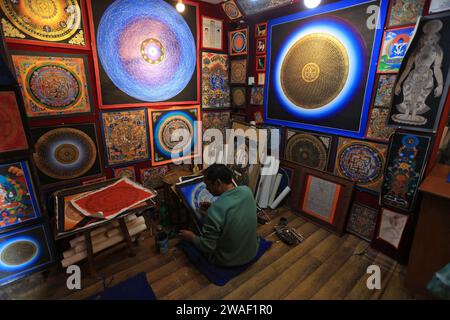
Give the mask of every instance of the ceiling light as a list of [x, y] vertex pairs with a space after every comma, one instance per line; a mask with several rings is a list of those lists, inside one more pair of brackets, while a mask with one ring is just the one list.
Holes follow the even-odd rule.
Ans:
[[176, 7], [177, 11], [181, 13], [182, 12], [184, 12], [185, 8], [185, 6], [182, 0], [178, 0], [178, 4], [177, 2]]
[[304, 3], [306, 7], [311, 9], [317, 7], [321, 2], [321, 0], [304, 0]]

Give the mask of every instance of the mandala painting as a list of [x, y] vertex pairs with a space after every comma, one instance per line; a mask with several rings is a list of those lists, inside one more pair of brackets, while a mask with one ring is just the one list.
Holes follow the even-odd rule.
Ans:
[[235, 84], [246, 84], [247, 70], [247, 60], [245, 59], [242, 59], [238, 60], [231, 60], [230, 66], [231, 65], [230, 79], [230, 83]]
[[287, 129], [286, 135], [287, 141], [285, 148], [285, 159], [306, 166], [319, 170], [325, 171], [327, 168], [331, 146], [332, 137], [330, 136], [315, 134]]
[[389, 0], [366, 1], [362, 0], [354, 1], [340, 1], [323, 5], [316, 8], [269, 20], [268, 24], [267, 55], [266, 59], [257, 58], [257, 70], [266, 70], [266, 84], [269, 88], [265, 92], [264, 107], [266, 123], [316, 131], [350, 137], [363, 137], [365, 133], [373, 86], [383, 29], [376, 27], [377, 20], [373, 18], [372, 8], [377, 6], [380, 13], [378, 23], [384, 26], [385, 14]]
[[230, 56], [243, 55], [247, 54], [248, 48], [248, 28], [243, 28], [245, 29], [241, 29], [229, 32], [229, 47], [230, 45], [229, 52]]
[[414, 34], [414, 27], [408, 27], [404, 28], [398, 28], [385, 31], [382, 44], [379, 61], [378, 68], [378, 72], [393, 73], [397, 73], [401, 65], [403, 59], [407, 51], [409, 43], [411, 39]]
[[52, 54], [52, 56], [29, 54], [19, 54], [19, 52], [13, 52], [12, 58], [19, 84], [21, 88], [24, 100], [27, 117], [56, 116], [71, 115], [76, 114], [89, 113], [92, 109], [89, 89], [90, 85], [87, 69], [87, 55], [66, 55]]
[[55, 259], [53, 252], [51, 235], [48, 229], [42, 224], [38, 224], [27, 228], [23, 228], [5, 233], [0, 235], [0, 286], [7, 284], [31, 274], [35, 272], [40, 271], [54, 263]]
[[383, 74], [378, 76], [377, 88], [373, 105], [380, 107], [385, 107], [390, 108], [393, 96], [395, 83], [397, 75], [387, 75]]
[[114, 177], [122, 178], [125, 177], [131, 180], [136, 181], [136, 176], [134, 166], [126, 166], [128, 167], [117, 168], [113, 168]]
[[199, 149], [200, 133], [198, 124], [200, 120], [200, 106], [183, 108], [175, 107], [161, 110], [149, 109], [149, 118], [151, 137], [152, 165], [160, 165], [172, 162], [177, 162], [183, 160], [187, 160], [198, 155]]
[[94, 124], [85, 124], [57, 127], [52, 127], [32, 128], [31, 133], [33, 138], [35, 151], [33, 155], [34, 162], [39, 170], [39, 176], [41, 185], [66, 181], [74, 179], [83, 178], [101, 173], [101, 167], [97, 147], [96, 128]]
[[399, 73], [399, 79], [395, 88], [395, 93], [388, 125], [413, 130], [429, 132], [437, 132], [442, 111], [444, 107], [450, 82], [449, 72], [450, 68], [449, 54], [450, 50], [450, 17], [449, 13], [444, 13], [427, 17], [422, 17], [418, 25], [416, 34], [409, 47]]
[[427, 136], [396, 132], [390, 142], [389, 149], [389, 154], [386, 166], [385, 175], [382, 187], [381, 200], [383, 206], [388, 206], [408, 212], [413, 210], [417, 196], [418, 190], [426, 164], [429, 153], [431, 138]]
[[242, 17], [242, 14], [235, 2], [234, 0], [230, 0], [221, 4], [224, 11], [227, 16], [230, 20], [234, 20], [238, 19]]
[[27, 163], [24, 161], [14, 163], [2, 164], [0, 166], [0, 232], [5, 229], [40, 217], [40, 212]]
[[374, 140], [383, 142], [387, 142], [392, 134], [395, 130], [395, 129], [388, 127], [387, 124], [389, 113], [389, 109], [385, 108], [377, 107], [372, 107], [369, 121], [367, 129], [366, 138]]
[[401, 25], [414, 24], [416, 23], [418, 18], [422, 15], [425, 0], [392, 0], [388, 22], [388, 27], [401, 26]]
[[355, 202], [352, 207], [349, 219], [347, 225], [346, 230], [351, 233], [357, 235], [357, 236], [370, 242], [374, 236], [376, 225], [378, 217], [378, 210], [375, 209], [356, 202]]
[[202, 108], [230, 108], [230, 92], [228, 75], [229, 69], [228, 70], [229, 65], [228, 56], [224, 54], [213, 53], [209, 52], [202, 52]]
[[231, 90], [231, 97], [232, 107], [235, 108], [246, 108], [247, 104], [246, 89], [246, 87], [232, 87]]
[[102, 125], [102, 129], [104, 138], [106, 158], [108, 165], [113, 165], [148, 160], [150, 156], [148, 139], [147, 118], [147, 114], [145, 109], [138, 109], [130, 111], [118, 111], [101, 113]]
[[250, 103], [254, 105], [263, 105], [264, 103], [264, 87], [262, 86], [253, 86], [251, 89], [251, 96]]
[[377, 192], [379, 192], [383, 178], [383, 173], [386, 155], [386, 146], [381, 144], [343, 138], [339, 138], [335, 167], [335, 174], [347, 178], [356, 182], [357, 186]]
[[[230, 127], [230, 119], [231, 115], [229, 111], [222, 112], [202, 112], [202, 127], [203, 135], [209, 129], [218, 129], [221, 133], [223, 137], [223, 141], [225, 141], [226, 135], [226, 129]], [[210, 143], [205, 141], [203, 145], [207, 145]], [[213, 136], [215, 134], [212, 132]]]
[[79, 0], [29, 0], [25, 1], [13, 0], [0, 0], [0, 15], [3, 32], [9, 42], [41, 44], [47, 46], [86, 47], [86, 41], [83, 29], [83, 22], [80, 4]]
[[28, 145], [27, 140], [18, 105], [17, 106], [16, 94], [12, 91], [1, 91], [0, 94], [0, 134], [0, 153], [28, 149]]
[[200, 99], [199, 86], [200, 68], [198, 64], [199, 12], [197, 3], [185, 3], [185, 10], [182, 14], [177, 11], [171, 1], [157, 0], [88, 0], [88, 6], [93, 24], [91, 31], [91, 37], [94, 41], [94, 61], [96, 65], [97, 85], [100, 107], [105, 108], [177, 104], [198, 104]]
[[166, 165], [154, 168], [145, 168], [140, 170], [140, 177], [142, 185], [146, 188], [154, 189], [158, 189], [163, 187], [164, 186], [163, 182], [163, 178], [169, 171], [169, 169], [167, 165]]

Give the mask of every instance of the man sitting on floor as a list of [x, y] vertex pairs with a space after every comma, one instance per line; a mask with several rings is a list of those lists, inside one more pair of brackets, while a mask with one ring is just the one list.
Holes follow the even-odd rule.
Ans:
[[208, 191], [215, 196], [219, 196], [217, 200], [210, 206], [207, 212], [207, 216], [200, 236], [195, 235], [194, 233], [188, 230], [180, 230], [180, 235], [183, 239], [193, 242], [196, 247], [206, 255], [211, 263], [219, 266], [226, 267], [241, 266], [251, 261], [257, 254], [259, 246], [259, 241], [256, 234], [257, 222], [257, 212], [256, 203], [251, 190], [246, 186], [241, 186], [235, 187], [232, 181], [232, 173], [224, 164], [214, 164], [206, 169], [205, 178], [205, 183]]

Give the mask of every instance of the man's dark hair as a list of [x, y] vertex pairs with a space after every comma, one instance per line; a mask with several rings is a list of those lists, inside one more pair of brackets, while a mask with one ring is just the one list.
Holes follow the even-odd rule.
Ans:
[[224, 183], [228, 184], [232, 183], [232, 178], [233, 176], [231, 171], [228, 167], [223, 164], [213, 164], [207, 168], [205, 172], [205, 178], [210, 181], [214, 182], [218, 180], [222, 181]]

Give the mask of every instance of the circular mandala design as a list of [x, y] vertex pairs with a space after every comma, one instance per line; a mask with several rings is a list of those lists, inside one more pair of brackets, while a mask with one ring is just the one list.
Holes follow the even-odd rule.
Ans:
[[376, 149], [368, 145], [358, 143], [354, 143], [347, 146], [338, 154], [338, 169], [340, 174], [363, 185], [366, 184], [370, 184], [381, 177], [382, 173], [383, 158]]
[[320, 170], [325, 170], [327, 163], [327, 150], [324, 144], [319, 138], [309, 134], [296, 134], [289, 139], [286, 146], [286, 158], [291, 161], [310, 167]]
[[232, 94], [233, 102], [236, 106], [240, 107], [244, 105], [246, 100], [245, 93], [243, 89], [241, 88], [234, 88]]
[[16, 28], [31, 37], [41, 40], [54, 42], [65, 40], [71, 37], [80, 29], [81, 23], [81, 11], [77, 0], [0, 0], [0, 7], [6, 16]]
[[36, 103], [52, 110], [67, 110], [74, 106], [81, 98], [81, 82], [78, 78], [78, 76], [63, 66], [59, 65], [45, 65], [32, 68], [27, 75], [27, 80], [29, 93], [34, 99]]
[[35, 144], [35, 152], [33, 156], [38, 169], [48, 176], [55, 179], [64, 180], [77, 178], [89, 171], [96, 161], [97, 155], [96, 147], [94, 141], [85, 133], [79, 130], [72, 128], [58, 128], [50, 131], [41, 136]]
[[20, 240], [14, 241], [10, 243], [3, 247], [0, 253], [0, 260], [2, 264], [8, 266], [8, 267], [19, 268], [34, 259], [38, 253], [38, 248], [35, 243], [29, 240]]
[[230, 2], [226, 3], [224, 3], [223, 6], [224, 11], [229, 18], [233, 20], [239, 18], [241, 15], [239, 10], [234, 3]]
[[237, 32], [233, 34], [232, 39], [232, 51], [235, 53], [240, 53], [245, 51], [246, 49], [246, 35], [242, 32]]

